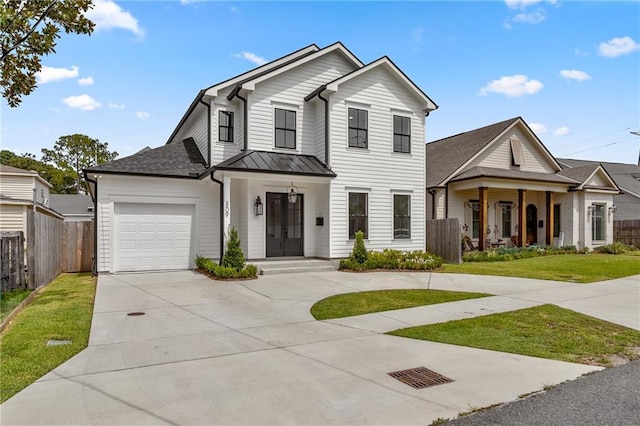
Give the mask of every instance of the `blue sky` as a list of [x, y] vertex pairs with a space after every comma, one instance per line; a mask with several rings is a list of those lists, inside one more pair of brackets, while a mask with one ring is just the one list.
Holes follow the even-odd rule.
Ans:
[[640, 138], [629, 133], [640, 129], [640, 2], [597, 2], [516, 0], [484, 2], [224, 2], [202, 1], [126, 1], [94, 0], [95, 6], [90, 16], [98, 25], [91, 37], [63, 34], [54, 54], [44, 58], [38, 88], [15, 109], [2, 102], [2, 149], [39, 154], [41, 148], [51, 148], [59, 136], [80, 132], [102, 141], [125, 157], [147, 146], [156, 147], [164, 144], [199, 90], [312, 43], [322, 47], [339, 40], [366, 64], [386, 54], [441, 107], [427, 118], [427, 142], [517, 116], [523, 116], [554, 156], [604, 161], [637, 163]]

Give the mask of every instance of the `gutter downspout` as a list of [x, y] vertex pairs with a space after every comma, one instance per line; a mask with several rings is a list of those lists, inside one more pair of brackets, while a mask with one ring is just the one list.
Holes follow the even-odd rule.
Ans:
[[435, 196], [437, 191], [433, 189], [429, 189], [428, 192], [431, 195], [432, 199], [431, 219], [436, 219], [436, 211]]
[[212, 170], [210, 175], [211, 180], [219, 185], [219, 202], [220, 210], [219, 214], [220, 236], [220, 254], [219, 265], [222, 265], [222, 262], [224, 250], [224, 190], [224, 182], [220, 180], [214, 178], [214, 174], [215, 170]]
[[97, 252], [98, 240], [97, 236], [98, 224], [98, 219], [97, 215], [98, 211], [97, 207], [98, 193], [98, 180], [90, 179], [85, 170], [85, 180], [88, 182], [93, 182], [95, 187], [93, 196], [94, 200], [94, 237], [93, 260], [92, 276], [98, 276], [97, 267]]
[[324, 89], [318, 92], [318, 97], [324, 102], [325, 108], [324, 107], [325, 123], [324, 135], [325, 143], [325, 166], [330, 169], [329, 158], [329, 106], [328, 99], [324, 98], [321, 93]]
[[206, 167], [210, 167], [211, 163], [211, 109], [211, 104], [203, 101], [203, 96], [200, 96], [199, 101], [202, 104], [206, 106], [207, 110], [207, 135], [208, 151], [208, 155]]
[[449, 188], [448, 184], [446, 184], [445, 191], [445, 218], [449, 218], [449, 214], [448, 216], [449, 210]]
[[248, 147], [248, 104], [247, 99], [239, 94], [240, 90], [242, 89], [242, 85], [238, 84], [234, 89], [226, 98], [230, 101], [235, 97], [239, 98], [243, 103], [243, 147], [240, 151], [246, 151]]

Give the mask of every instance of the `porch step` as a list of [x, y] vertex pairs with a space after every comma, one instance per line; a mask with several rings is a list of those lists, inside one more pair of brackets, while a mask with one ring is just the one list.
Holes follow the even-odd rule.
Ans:
[[257, 266], [259, 275], [270, 275], [312, 272], [325, 272], [337, 270], [338, 265], [337, 261], [324, 260], [318, 259], [306, 259], [302, 258], [298, 259], [270, 261], [248, 262]]

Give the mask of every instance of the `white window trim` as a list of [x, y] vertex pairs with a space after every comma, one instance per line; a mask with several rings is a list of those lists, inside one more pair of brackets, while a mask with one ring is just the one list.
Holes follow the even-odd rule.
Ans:
[[594, 228], [595, 210], [591, 213], [590, 217], [591, 221], [590, 226], [591, 224], [591, 236], [592, 244], [605, 244], [607, 240], [607, 229], [608, 225], [607, 210], [607, 203], [603, 202], [592, 202], [590, 206], [602, 206], [603, 208], [602, 222], [603, 230], [603, 239], [596, 239], [594, 233]]
[[[391, 241], [397, 243], [395, 244], [400, 244], [413, 241], [413, 220], [412, 220], [414, 211], [413, 206], [413, 190], [391, 190], [390, 198], [391, 212]], [[395, 238], [394, 234], [395, 228], [394, 222], [395, 218], [395, 214], [394, 195], [404, 195], [409, 197], [409, 238]]]
[[[272, 108], [272, 124], [271, 128], [272, 134], [272, 146], [275, 151], [288, 153], [297, 152], [301, 152], [300, 143], [300, 109], [299, 105], [295, 104], [290, 104], [279, 102], [273, 101], [271, 102]], [[276, 109], [286, 110], [295, 112], [296, 117], [295, 122], [295, 147], [293, 148], [277, 147], [275, 139]]]
[[349, 238], [349, 224], [350, 220], [349, 209], [349, 193], [367, 193], [367, 204], [366, 208], [367, 216], [367, 236], [364, 241], [369, 241], [370, 236], [371, 232], [370, 225], [370, 215], [371, 193], [371, 188], [359, 187], [345, 187], [346, 207], [346, 225], [347, 243], [353, 244], [356, 238]]
[[[370, 152], [370, 132], [371, 110], [371, 105], [367, 104], [350, 101], [345, 101], [345, 133], [346, 131], [345, 145], [346, 149], [350, 151], [363, 152]], [[353, 147], [349, 145], [349, 108], [367, 111], [367, 147], [365, 148]]]

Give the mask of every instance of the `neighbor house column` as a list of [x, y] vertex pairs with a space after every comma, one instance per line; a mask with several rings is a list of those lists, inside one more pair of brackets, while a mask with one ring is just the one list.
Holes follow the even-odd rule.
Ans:
[[223, 228], [223, 237], [225, 248], [226, 250], [226, 244], [230, 227], [231, 219], [230, 215], [231, 205], [230, 206], [231, 196], [231, 178], [224, 176], [223, 179], [223, 201], [224, 205], [223, 212], [224, 215], [223, 220], [224, 227]]
[[479, 232], [478, 247], [480, 251], [484, 251], [485, 247], [486, 237], [486, 231], [488, 227], [488, 187], [479, 187]]
[[525, 246], [526, 236], [526, 189], [519, 189], [518, 192], [518, 244], [521, 248]]
[[553, 243], [554, 220], [553, 213], [554, 197], [554, 193], [551, 191], [546, 191], [546, 245], [550, 247]]

